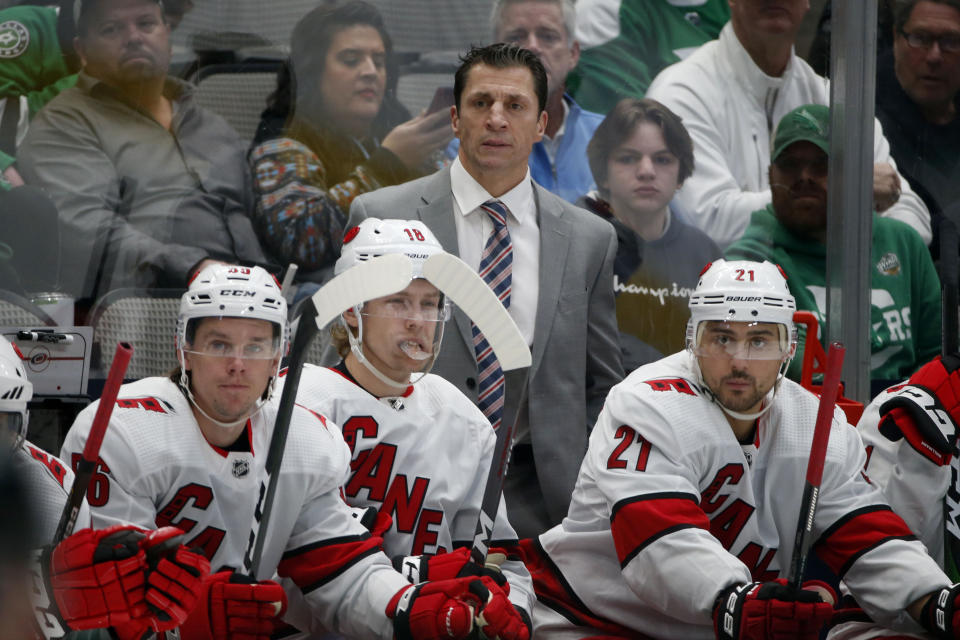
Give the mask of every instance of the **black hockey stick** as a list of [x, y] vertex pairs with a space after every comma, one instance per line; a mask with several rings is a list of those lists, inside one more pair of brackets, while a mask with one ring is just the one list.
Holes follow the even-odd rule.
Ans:
[[811, 449], [809, 456], [805, 483], [788, 577], [788, 585], [799, 590], [805, 572], [807, 559], [812, 541], [812, 531], [822, 478], [826, 454], [838, 391], [845, 349], [839, 342], [830, 343], [826, 361], [824, 382], [822, 386]]
[[54, 546], [73, 533], [79, 511], [97, 463], [101, 446], [123, 378], [133, 352], [131, 345], [126, 342], [119, 342], [99, 402], [82, 454], [75, 471], [75, 477], [61, 515], [53, 540]]
[[[423, 266], [423, 276], [451, 299], [479, 328], [495, 353], [502, 371], [531, 367], [532, 358], [526, 342], [510, 315], [488, 285], [467, 265], [457, 257], [445, 253], [432, 255]], [[509, 424], [503, 423], [497, 431], [494, 451], [482, 499], [480, 512], [471, 551], [471, 559], [479, 565], [484, 565], [491, 540], [511, 451], [512, 439], [516, 424], [516, 419]], [[522, 407], [526, 392], [527, 375], [525, 373], [518, 408]]]
[[311, 297], [311, 303], [304, 306], [293, 342], [285, 380], [265, 465], [265, 476], [261, 479], [254, 516], [254, 520], [243, 562], [247, 575], [257, 578], [275, 496], [290, 423], [303, 364], [310, 344], [317, 332], [344, 311], [363, 302], [401, 290], [409, 284], [412, 274], [411, 263], [405, 255], [394, 254], [375, 258], [355, 266], [330, 281]]

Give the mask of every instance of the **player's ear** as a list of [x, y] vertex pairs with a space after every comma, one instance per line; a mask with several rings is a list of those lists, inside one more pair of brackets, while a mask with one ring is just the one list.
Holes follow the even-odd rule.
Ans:
[[346, 323], [349, 327], [356, 328], [359, 326], [359, 320], [356, 313], [356, 307], [346, 310], [342, 315]]

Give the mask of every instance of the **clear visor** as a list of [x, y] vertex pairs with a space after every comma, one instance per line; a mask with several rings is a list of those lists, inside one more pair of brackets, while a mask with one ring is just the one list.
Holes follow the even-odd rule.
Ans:
[[4, 442], [13, 443], [17, 441], [23, 433], [24, 425], [23, 415], [18, 412], [0, 412], [0, 437]]
[[419, 303], [408, 298], [400, 297], [389, 297], [374, 311], [369, 311], [369, 305], [365, 305], [360, 314], [369, 317], [377, 317], [401, 319], [423, 322], [446, 322], [451, 316], [451, 306], [445, 299], [439, 302], [431, 301], [420, 301]]
[[789, 342], [786, 335], [787, 331], [785, 325], [770, 323], [727, 323], [716, 321], [700, 322], [693, 348], [694, 354], [700, 357], [757, 360], [781, 360], [789, 354]]
[[235, 344], [226, 340], [217, 338], [205, 341], [199, 344], [193, 344], [183, 350], [186, 353], [207, 357], [232, 359], [239, 358], [243, 360], [272, 360], [280, 356], [280, 348], [279, 339], [274, 339], [263, 341], [253, 341], [240, 344]]

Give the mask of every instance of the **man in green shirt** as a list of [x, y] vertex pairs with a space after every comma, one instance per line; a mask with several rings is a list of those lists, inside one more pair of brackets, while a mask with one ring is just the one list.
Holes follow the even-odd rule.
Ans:
[[[772, 196], [772, 204], [752, 213], [750, 223], [742, 238], [728, 248], [724, 257], [731, 259], [769, 260], [779, 264], [785, 272], [798, 309], [815, 312], [822, 326], [826, 312], [826, 251], [827, 183], [829, 144], [829, 107], [809, 104], [798, 107], [783, 117], [776, 130], [769, 172]], [[874, 215], [871, 260], [871, 378], [878, 385], [909, 377], [914, 370], [937, 354], [940, 348], [939, 281], [929, 253], [919, 235], [909, 226], [899, 221]], [[802, 357], [798, 354], [787, 374], [799, 380]]]
[[568, 90], [583, 108], [605, 114], [623, 97], [643, 98], [652, 80], [663, 68], [684, 58], [705, 42], [717, 38], [723, 25], [731, 18], [727, 0], [579, 0], [577, 7], [577, 36], [582, 48], [579, 63], [569, 76], [567, 82]]

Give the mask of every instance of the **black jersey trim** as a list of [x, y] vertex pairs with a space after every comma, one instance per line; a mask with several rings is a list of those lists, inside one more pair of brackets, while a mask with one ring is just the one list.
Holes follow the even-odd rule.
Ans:
[[611, 510], [610, 521], [614, 520], [619, 510], [631, 504], [652, 500], [673, 499], [684, 499], [689, 500], [699, 505], [699, 498], [689, 493], [683, 492], [661, 492], [659, 493], [654, 493], [622, 499], [614, 504]]
[[324, 547], [367, 540], [371, 537], [368, 531], [362, 534], [358, 534], [327, 539], [313, 543], [287, 551], [282, 555], [281, 560], [285, 560], [292, 557], [300, 555]]

